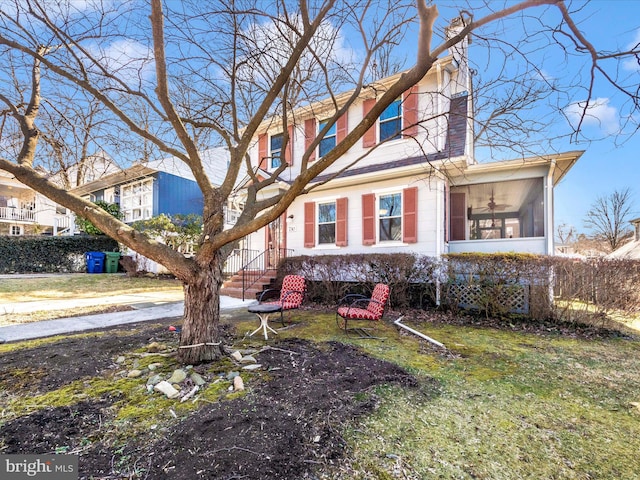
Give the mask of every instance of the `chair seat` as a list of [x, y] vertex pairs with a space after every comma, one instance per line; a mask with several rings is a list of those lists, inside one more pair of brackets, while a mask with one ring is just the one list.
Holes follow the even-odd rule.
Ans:
[[284, 310], [295, 309], [299, 308], [300, 303], [296, 301], [287, 302], [289, 301], [282, 302], [278, 301], [274, 301], [272, 302], [263, 302], [263, 304], [268, 305], [276, 305], [280, 306]]
[[344, 306], [339, 308], [337, 312], [341, 317], [346, 318], [352, 319], [375, 320], [379, 320], [379, 316], [366, 309]]

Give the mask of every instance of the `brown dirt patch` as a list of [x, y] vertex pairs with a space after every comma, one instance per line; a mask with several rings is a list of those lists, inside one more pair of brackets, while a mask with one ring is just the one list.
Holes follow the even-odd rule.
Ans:
[[[248, 393], [243, 397], [212, 403], [207, 403], [168, 430], [161, 439], [150, 434], [148, 438], [131, 438], [126, 447], [112, 448], [103, 431], [113, 418], [110, 407], [117, 399], [117, 394], [94, 401], [85, 401], [69, 406], [45, 409], [0, 424], [0, 453], [76, 453], [80, 455], [80, 479], [111, 479], [127, 478], [164, 479], [290, 479], [317, 478], [315, 474], [343, 456], [345, 444], [341, 437], [342, 428], [350, 421], [376, 407], [376, 387], [387, 383], [415, 388], [417, 380], [395, 365], [366, 356], [354, 347], [338, 343], [317, 344], [295, 339], [281, 341], [255, 356], [267, 371], [265, 380], [251, 383]], [[11, 371], [37, 372], [37, 380], [29, 388], [40, 392], [58, 388], [75, 380], [102, 374], [114, 368], [113, 357], [153, 341], [169, 341], [172, 334], [167, 332], [166, 325], [131, 327], [133, 331], [130, 335], [118, 333], [70, 338], [33, 348], [0, 355], [0, 384], [9, 390], [20, 383]]]

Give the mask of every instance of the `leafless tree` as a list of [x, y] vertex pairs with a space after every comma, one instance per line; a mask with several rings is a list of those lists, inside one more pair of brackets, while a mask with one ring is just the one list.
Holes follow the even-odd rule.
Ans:
[[628, 188], [621, 190], [617, 190], [610, 194], [598, 197], [588, 211], [584, 220], [585, 227], [589, 228], [593, 232], [593, 236], [597, 238], [604, 238], [610, 251], [614, 251], [626, 242], [629, 238], [631, 234], [631, 230], [628, 224], [632, 210], [632, 195], [630, 189]]
[[[556, 30], [572, 40], [597, 69], [602, 55], [581, 35], [564, 3], [557, 0], [526, 0], [476, 19], [471, 10], [460, 12], [460, 31], [435, 46], [437, 7], [425, 5], [424, 0], [362, 0], [274, 1], [258, 5], [252, 0], [162, 2], [151, 0], [151, 12], [133, 2], [117, 3], [118, 10], [75, 11], [82, 2], [59, 3], [42, 0], [3, 2], [0, 12], [0, 50], [18, 60], [21, 72], [9, 71], [17, 63], [6, 64], [0, 75], [21, 80], [5, 84], [0, 96], [7, 120], [11, 116], [20, 135], [19, 148], [2, 150], [0, 166], [27, 185], [86, 218], [117, 241], [164, 265], [184, 283], [185, 309], [179, 357], [184, 363], [195, 363], [219, 357], [224, 353], [219, 334], [219, 296], [224, 261], [241, 238], [279, 218], [296, 197], [308, 191], [310, 182], [324, 172], [366, 133], [386, 107], [425, 76], [439, 56], [471, 34], [502, 19], [544, 6], [558, 11]], [[60, 188], [39, 174], [35, 167], [42, 130], [37, 127], [44, 99], [52, 106], [61, 96], [55, 88], [66, 94], [73, 88], [80, 89], [101, 105], [110, 117], [110, 130], [120, 139], [136, 139], [155, 155], [174, 156], [189, 167], [204, 196], [203, 231], [197, 256], [188, 259], [164, 245], [154, 242], [90, 203]], [[330, 126], [354, 104], [374, 74], [373, 63], [393, 45], [402, 44], [407, 27], [418, 21], [416, 61], [378, 97], [375, 105], [332, 151], [311, 163], [310, 158], [326, 131], [320, 130], [302, 156], [300, 173], [286, 191], [263, 197], [286, 167], [286, 163], [265, 178], [254, 173], [247, 156], [253, 140], [266, 121], [277, 123], [284, 134], [282, 150], [286, 150], [288, 126], [296, 122], [295, 108], [328, 97], [333, 113], [327, 118]], [[224, 230], [223, 208], [234, 189], [243, 164], [251, 176], [244, 210], [233, 228]], [[222, 185], [213, 185], [206, 174], [201, 157], [202, 147], [222, 144], [229, 150], [229, 167]], [[358, 43], [361, 53], [357, 58], [336, 54], [341, 31], [351, 31], [350, 41]], [[107, 46], [126, 42], [116, 56]], [[351, 94], [337, 98], [349, 86]], [[377, 63], [386, 70], [390, 63]]]

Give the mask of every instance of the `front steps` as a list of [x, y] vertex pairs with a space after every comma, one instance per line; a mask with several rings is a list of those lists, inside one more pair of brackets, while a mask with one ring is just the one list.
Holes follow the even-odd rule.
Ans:
[[[277, 272], [274, 270], [268, 270], [263, 274], [261, 278], [245, 291], [244, 298], [248, 300], [256, 299], [256, 296], [271, 285], [277, 276]], [[223, 295], [235, 298], [243, 298], [243, 293], [242, 289], [243, 285], [243, 279], [242, 272], [238, 272], [228, 280], [224, 282], [221, 291], [221, 295]]]

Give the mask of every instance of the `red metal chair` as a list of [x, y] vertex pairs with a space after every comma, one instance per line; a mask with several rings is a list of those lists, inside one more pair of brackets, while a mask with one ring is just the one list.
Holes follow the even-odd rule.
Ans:
[[[304, 299], [306, 292], [306, 282], [303, 276], [296, 275], [288, 275], [283, 278], [281, 289], [268, 289], [263, 291], [258, 299], [260, 304], [276, 305], [280, 305], [280, 318], [281, 322], [285, 327], [284, 315], [284, 311], [289, 311], [300, 307]], [[278, 295], [280, 297], [276, 300], [268, 300]]]
[[[370, 299], [363, 295], [357, 295], [351, 294], [344, 297], [339, 303], [336, 315], [336, 320], [338, 327], [344, 330], [348, 334], [350, 329], [348, 327], [348, 321], [379, 321], [382, 319], [384, 312], [390, 293], [390, 289], [388, 285], [384, 284], [377, 284], [374, 288]], [[361, 336], [364, 333], [360, 332]], [[360, 331], [361, 329], [355, 329]]]

